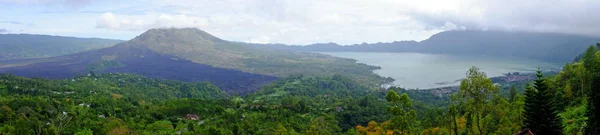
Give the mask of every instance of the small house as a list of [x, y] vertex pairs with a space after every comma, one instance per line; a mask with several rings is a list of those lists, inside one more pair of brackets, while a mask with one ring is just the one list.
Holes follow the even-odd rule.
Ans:
[[184, 118], [186, 120], [199, 120], [200, 119], [198, 115], [194, 114], [186, 114]]
[[343, 108], [340, 106], [336, 106], [336, 111], [339, 112], [343, 111]]

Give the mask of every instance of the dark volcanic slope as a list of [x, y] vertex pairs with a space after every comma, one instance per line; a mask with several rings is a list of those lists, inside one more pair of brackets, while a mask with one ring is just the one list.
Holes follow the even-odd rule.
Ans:
[[58, 57], [44, 59], [39, 61], [49, 61], [47, 62], [41, 62], [24, 66], [11, 67], [0, 69], [0, 73], [10, 73], [21, 76], [49, 78], [56, 79], [69, 78], [79, 74], [84, 74], [91, 70], [101, 73], [118, 72], [123, 72], [134, 73], [146, 76], [153, 77], [186, 81], [210, 81], [224, 90], [229, 93], [235, 93], [244, 94], [256, 90], [262, 86], [278, 78], [275, 77], [248, 73], [230, 69], [216, 68], [209, 65], [199, 64], [188, 60], [182, 59], [172, 56], [160, 54], [153, 51], [144, 46], [136, 45], [132, 45], [126, 42], [108, 48]]

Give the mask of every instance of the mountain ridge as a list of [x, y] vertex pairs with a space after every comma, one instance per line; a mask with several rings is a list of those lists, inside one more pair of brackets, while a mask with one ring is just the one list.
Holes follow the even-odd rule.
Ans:
[[314, 44], [303, 46], [297, 45], [269, 44], [268, 46], [276, 49], [292, 51], [325, 52], [412, 52], [423, 53], [446, 54], [471, 55], [475, 56], [486, 55], [490, 55], [502, 57], [520, 57], [555, 62], [570, 62], [585, 50], [588, 46], [600, 41], [600, 38], [594, 37], [568, 34], [552, 33], [527, 32], [505, 31], [488, 31], [466, 30], [454, 30], [452, 31], [444, 31], [433, 35], [428, 39], [421, 41], [398, 41], [383, 43], [340, 45], [334, 43]]
[[[324, 72], [347, 73], [344, 69], [349, 70], [360, 71], [356, 74], [370, 75], [370, 79], [377, 79], [376, 75], [370, 71], [379, 68], [362, 64], [357, 64], [356, 60], [337, 58], [325, 55], [310, 53], [282, 51], [253, 44], [229, 41], [218, 38], [206, 32], [196, 28], [161, 28], [159, 29], [152, 29], [129, 41], [134, 44], [142, 44], [147, 46], [151, 49], [162, 54], [169, 54], [198, 63], [210, 65], [220, 68], [234, 69], [250, 73], [281, 77], [296, 74], [320, 75]], [[158, 40], [160, 39], [182, 39], [175, 42], [167, 42], [170, 40]], [[152, 43], [143, 40], [147, 38], [155, 39]], [[357, 67], [361, 69], [348, 69], [348, 67]], [[304, 69], [299, 71], [298, 69]]]
[[36, 58], [51, 57], [70, 54], [102, 48], [109, 47], [118, 43], [123, 42], [123, 40], [106, 39], [98, 38], [86, 38], [72, 37], [48, 35], [30, 34], [0, 34], [0, 60], [5, 60], [28, 59]]
[[131, 40], [106, 48], [67, 55], [48, 58], [5, 61], [0, 61], [0, 73], [11, 73], [15, 75], [30, 77], [55, 78], [59, 79], [87, 73], [91, 71], [99, 73], [133, 73], [151, 77], [188, 81], [208, 81], [213, 83], [230, 94], [244, 94], [254, 91], [280, 77], [296, 74], [301, 74], [318, 76], [322, 75], [345, 74], [358, 78], [364, 83], [375, 84], [383, 83], [388, 80], [375, 74], [371, 71], [379, 67], [356, 63], [356, 60], [337, 58], [320, 54], [283, 51], [267, 48], [258, 47], [250, 44], [232, 42], [220, 39], [196, 28], [169, 28], [167, 29], [151, 29]]
[[[55, 79], [63, 79], [90, 72], [105, 73], [133, 73], [155, 78], [160, 78], [178, 80], [191, 82], [202, 81], [210, 81], [225, 91], [231, 93], [238, 93], [243, 94], [248, 91], [256, 90], [261, 86], [267, 84], [271, 81], [276, 79], [276, 77], [247, 73], [235, 70], [218, 68], [208, 65], [195, 63], [188, 60], [181, 59], [177, 59], [173, 56], [157, 53], [146, 47], [132, 44], [128, 42], [125, 42], [108, 48], [62, 56], [49, 58], [43, 62], [20, 66], [5, 68], [0, 68], [0, 72], [29, 77], [37, 77]], [[230, 77], [235, 77], [235, 79], [230, 79]]]

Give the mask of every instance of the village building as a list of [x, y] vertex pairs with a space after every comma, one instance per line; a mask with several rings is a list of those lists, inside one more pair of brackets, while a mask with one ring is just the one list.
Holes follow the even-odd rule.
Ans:
[[186, 120], [199, 120], [200, 118], [198, 115], [194, 114], [186, 114], [184, 118]]

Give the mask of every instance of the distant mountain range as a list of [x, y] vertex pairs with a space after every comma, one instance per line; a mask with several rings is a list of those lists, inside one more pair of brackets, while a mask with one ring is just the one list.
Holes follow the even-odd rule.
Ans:
[[370, 84], [376, 84], [391, 80], [380, 77], [372, 72], [376, 67], [363, 64], [358, 64], [355, 60], [339, 58], [313, 53], [296, 52], [276, 50], [267, 47], [250, 44], [226, 41], [213, 36], [201, 30], [193, 28], [186, 28], [180, 29], [170, 28], [168, 29], [151, 29], [131, 40], [107, 48], [48, 58], [17, 60], [8, 60], [0, 61], [0, 73], [10, 73], [21, 76], [51, 78], [68, 78], [80, 74], [86, 74], [90, 72], [103, 73], [123, 72], [140, 74], [145, 76], [186, 81], [208, 81], [213, 83], [229, 93], [235, 93], [244, 94], [254, 91], [280, 77], [296, 74], [317, 76], [339, 74], [344, 74]]
[[129, 41], [75, 38], [37, 35], [0, 35], [0, 73], [9, 73], [22, 76], [61, 79], [91, 72], [102, 73], [111, 73], [118, 72], [139, 74], [150, 77], [179, 80], [192, 82], [199, 81], [210, 81], [228, 93], [246, 94], [256, 90], [280, 77], [301, 74], [309, 76], [330, 76], [336, 74], [342, 74], [364, 84], [377, 85], [393, 82], [393, 78], [384, 78], [374, 73], [379, 67], [358, 63], [354, 60], [329, 56], [310, 52], [411, 52], [476, 56], [485, 55], [503, 57], [518, 57], [536, 59], [555, 62], [566, 62], [572, 60], [585, 50], [588, 46], [600, 41], [599, 38], [562, 34], [518, 32], [482, 31], [447, 31], [436, 34], [426, 40], [420, 42], [412, 41], [403, 41], [388, 43], [362, 44], [344, 46], [333, 43], [308, 45], [306, 46], [274, 44], [255, 44], [227, 41], [195, 28], [170, 28], [166, 29], [151, 29]]
[[98, 38], [79, 38], [71, 37], [53, 36], [43, 35], [21, 34], [0, 34], [0, 60], [8, 60], [21, 59], [36, 58], [51, 57], [70, 54], [101, 48], [109, 47], [118, 43], [123, 42], [122, 40], [102, 39]]
[[268, 46], [282, 50], [318, 52], [411, 52], [441, 54], [450, 54], [474, 56], [483, 56], [481, 55], [504, 57], [517, 57], [541, 60], [552, 62], [570, 62], [577, 56], [585, 51], [587, 47], [596, 43], [600, 42], [600, 38], [567, 34], [547, 33], [521, 32], [497, 31], [491, 31], [459, 30], [455, 31], [447, 31], [436, 34], [425, 40], [419, 42], [415, 41], [400, 41], [388, 43], [382, 43], [346, 45], [340, 45], [333, 43], [326, 43], [307, 45], [295, 45], [271, 44]]

